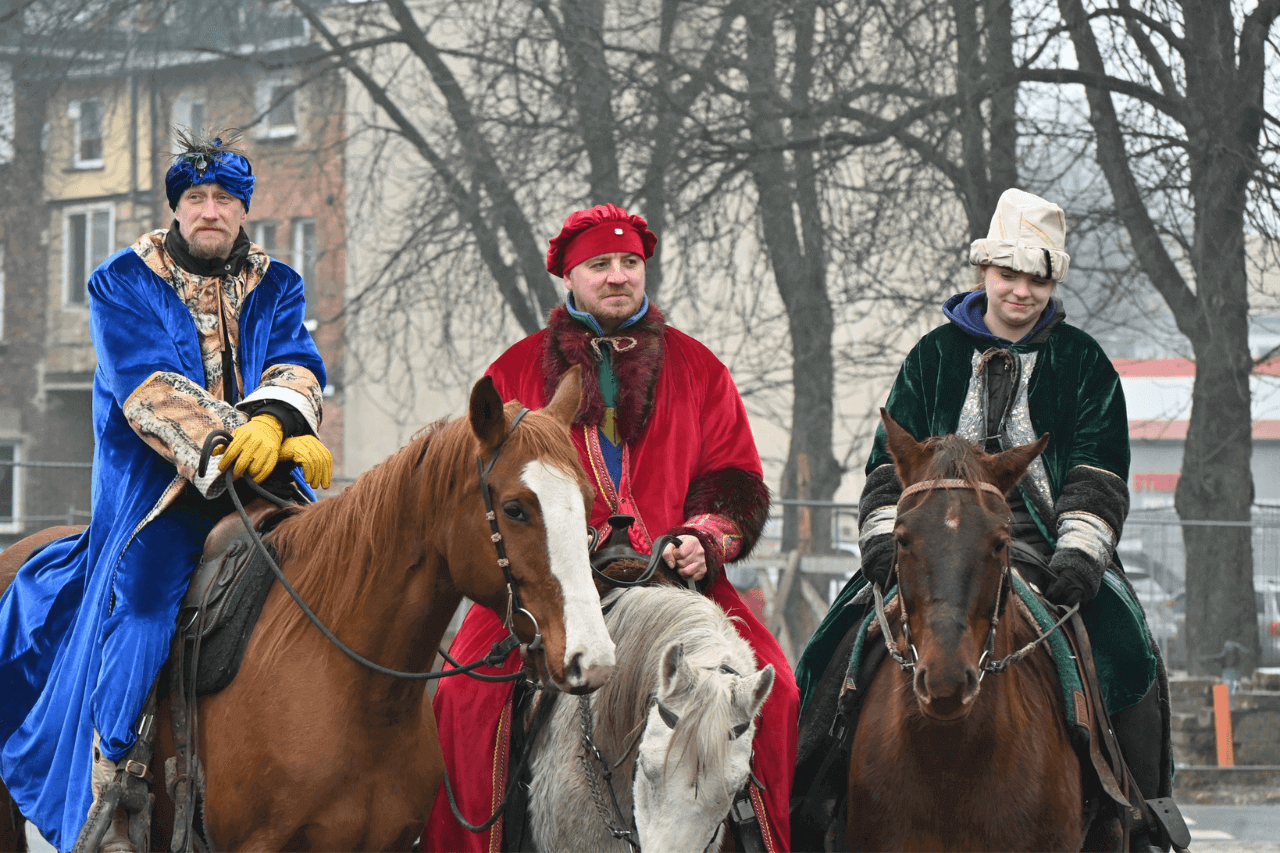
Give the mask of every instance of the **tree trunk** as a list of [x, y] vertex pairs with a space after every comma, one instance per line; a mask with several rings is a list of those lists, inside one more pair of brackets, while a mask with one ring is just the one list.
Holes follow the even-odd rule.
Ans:
[[1081, 68], [1095, 83], [1085, 86], [1100, 164], [1142, 267], [1171, 308], [1179, 328], [1190, 340], [1197, 360], [1192, 406], [1175, 506], [1184, 521], [1226, 521], [1237, 526], [1184, 526], [1188, 660], [1192, 671], [1205, 671], [1208, 657], [1220, 652], [1228, 639], [1243, 645], [1256, 661], [1259, 648], [1252, 592], [1253, 561], [1249, 523], [1252, 502], [1250, 372], [1247, 323], [1248, 295], [1243, 234], [1246, 188], [1257, 166], [1263, 66], [1263, 43], [1279, 4], [1266, 2], [1247, 18], [1240, 34], [1239, 69], [1235, 49], [1236, 32], [1229, 3], [1184, 3], [1186, 90], [1172, 118], [1184, 126], [1195, 225], [1189, 251], [1196, 285], [1193, 292], [1160, 237], [1133, 172], [1109, 89], [1102, 57], [1080, 0], [1059, 0]]
[[[810, 497], [817, 501], [831, 501], [843, 473], [832, 449], [834, 374], [832, 347], [834, 320], [826, 285], [821, 218], [811, 162], [798, 159], [794, 171], [781, 151], [785, 138], [778, 106], [785, 101], [775, 74], [777, 46], [773, 31], [780, 7], [774, 2], [754, 2], [745, 14], [748, 30], [746, 73], [748, 79], [751, 141], [759, 148], [747, 163], [758, 193], [763, 235], [778, 289], [788, 316], [793, 364], [792, 436], [781, 491], [784, 499], [796, 495], [797, 460], [804, 455], [811, 466]], [[812, 539], [815, 552], [830, 551], [832, 540], [830, 510], [812, 513]], [[793, 548], [797, 539], [795, 506], [784, 509], [783, 548]], [[797, 217], [805, 228], [803, 236], [797, 232]], [[808, 92], [795, 91], [792, 97], [807, 98]], [[806, 75], [799, 71], [796, 82], [803, 83]]]

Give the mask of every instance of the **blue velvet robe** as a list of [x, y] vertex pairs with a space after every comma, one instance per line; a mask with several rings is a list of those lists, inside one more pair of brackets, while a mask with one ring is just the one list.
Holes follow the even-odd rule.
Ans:
[[[29, 560], [0, 601], [0, 740], [0, 773], [23, 814], [61, 851], [72, 847], [92, 800], [90, 780], [94, 723], [91, 700], [96, 683], [117, 663], [102, 659], [102, 628], [112, 608], [115, 573], [135, 532], [175, 500], [190, 476], [189, 467], [166, 458], [144, 440], [125, 410], [143, 387], [154, 389], [158, 380], [182, 383], [184, 377], [202, 394], [206, 378], [195, 320], [176, 290], [138, 253], [143, 241], [108, 258], [89, 278], [91, 330], [98, 359], [93, 400], [95, 442], [91, 524], [83, 534], [58, 540]], [[260, 256], [258, 279], [239, 307], [238, 361], [247, 394], [259, 388], [264, 372], [289, 365], [307, 369], [308, 390], [317, 403], [325, 380], [324, 366], [304, 324], [304, 288], [300, 276], [286, 265]], [[246, 418], [219, 400], [219, 414], [194, 427], [163, 416], [155, 420], [164, 429], [146, 428], [153, 446], [162, 432], [183, 433], [188, 446], [199, 446], [211, 428], [232, 428]], [[258, 395], [298, 402], [299, 393], [286, 387], [278, 394]], [[295, 467], [294, 479], [310, 494]], [[189, 573], [194, 566], [175, 566], [175, 571]]]

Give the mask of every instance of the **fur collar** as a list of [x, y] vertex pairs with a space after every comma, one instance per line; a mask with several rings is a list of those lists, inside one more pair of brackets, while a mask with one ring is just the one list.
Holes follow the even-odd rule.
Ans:
[[664, 360], [665, 318], [659, 309], [651, 303], [648, 311], [638, 322], [609, 336], [601, 338], [573, 318], [564, 305], [557, 306], [550, 314], [543, 352], [543, 367], [546, 399], [550, 399], [560, 379], [572, 365], [583, 367], [583, 403], [577, 422], [595, 426], [602, 422], [605, 409], [599, 386], [596, 347], [613, 345], [612, 364], [618, 380], [617, 415], [619, 434], [624, 443], [631, 444], [641, 435], [652, 408], [657, 377]]

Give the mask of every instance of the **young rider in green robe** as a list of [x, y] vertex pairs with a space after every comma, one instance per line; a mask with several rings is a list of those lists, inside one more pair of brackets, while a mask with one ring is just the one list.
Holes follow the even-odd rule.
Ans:
[[[1127, 414], [1120, 377], [1097, 341], [1068, 323], [1054, 290], [1066, 275], [1071, 261], [1064, 249], [1065, 220], [1061, 207], [1014, 188], [1001, 195], [987, 238], [973, 242], [969, 259], [976, 268], [978, 287], [947, 299], [943, 311], [949, 322], [925, 335], [906, 357], [885, 405], [891, 416], [918, 440], [955, 432], [991, 452], [1030, 443], [1047, 431], [1051, 442], [1009, 498], [1014, 517], [1012, 560], [1020, 573], [1056, 605], [1079, 604], [1092, 641], [1096, 666], [1121, 749], [1145, 799], [1170, 796], [1173, 769], [1168, 740], [1166, 679], [1139, 605], [1114, 553], [1130, 503], [1127, 482], [1130, 457]], [[866, 469], [867, 478], [859, 506], [861, 569], [814, 636], [795, 672], [806, 703], [851, 619], [842, 605], [869, 581], [890, 587], [896, 507], [902, 488], [880, 426]]]

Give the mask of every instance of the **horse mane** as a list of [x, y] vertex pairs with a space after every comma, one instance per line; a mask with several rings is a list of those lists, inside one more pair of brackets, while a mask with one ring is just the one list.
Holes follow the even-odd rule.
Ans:
[[[450, 522], [466, 486], [476, 489], [477, 440], [466, 417], [433, 422], [416, 433], [406, 445], [369, 470], [341, 493], [305, 507], [283, 522], [268, 538], [295, 588], [319, 618], [331, 627], [361, 608], [370, 595], [403, 585], [396, 575], [419, 568], [427, 558], [439, 524]], [[530, 415], [507, 438], [503, 453], [538, 459], [573, 475], [581, 484], [586, 481], [567, 427], [549, 416]], [[263, 629], [279, 644], [311, 623], [293, 604], [262, 616]], [[508, 426], [522, 406], [512, 401], [503, 408]]]
[[683, 644], [685, 661], [691, 665], [697, 680], [684, 688], [680, 717], [668, 747], [667, 760], [683, 760], [691, 753], [699, 768], [721, 766], [731, 743], [727, 733], [747, 716], [749, 709], [736, 707], [727, 676], [718, 667], [727, 665], [745, 677], [758, 670], [752, 649], [737, 633], [729, 616], [705, 597], [674, 586], [632, 588], [618, 595], [605, 620], [617, 648], [617, 665], [613, 676], [594, 696], [597, 740], [602, 743], [629, 744], [647, 719], [651, 697], [656, 695], [663, 652], [675, 641]]

